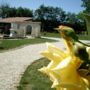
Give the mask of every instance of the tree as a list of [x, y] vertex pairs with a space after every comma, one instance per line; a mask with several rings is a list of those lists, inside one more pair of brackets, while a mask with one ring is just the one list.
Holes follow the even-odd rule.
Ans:
[[84, 7], [86, 9], [83, 11], [89, 14], [90, 14], [90, 0], [82, 0], [83, 4], [82, 2], [82, 7]]
[[25, 8], [20, 7], [16, 9], [16, 16], [23, 17], [32, 17], [33, 15], [32, 10]]
[[10, 7], [9, 10], [9, 16], [7, 17], [16, 17], [16, 11], [17, 11], [15, 7]]
[[78, 14], [68, 12], [66, 15], [65, 21], [61, 24], [63, 24], [71, 27], [74, 28], [75, 32], [79, 34], [79, 33], [83, 33], [81, 32], [86, 30], [85, 21], [83, 17], [83, 13], [81, 12]]
[[68, 23], [75, 24], [76, 20], [77, 21], [76, 15], [77, 14], [73, 13], [68, 12], [66, 15], [66, 17], [65, 21]]
[[26, 17], [33, 17], [33, 11], [27, 8], [24, 8], [24, 13]]
[[57, 19], [62, 20], [65, 18], [65, 13], [61, 8], [55, 7], [56, 8], [53, 7], [41, 5], [34, 13], [34, 17], [39, 20], [43, 20], [41, 19], [46, 20], [59, 20]]
[[78, 30], [79, 32], [86, 31], [87, 31], [86, 27], [86, 23], [84, 17], [83, 16], [83, 12], [79, 12], [76, 16], [77, 20], [77, 24]]
[[33, 15], [33, 11], [29, 9], [20, 7], [16, 8], [14, 7], [10, 7], [9, 4], [2, 4], [4, 5], [0, 5], [0, 17], [4, 18], [9, 17], [32, 17]]
[[8, 17], [9, 13], [10, 6], [8, 5], [10, 4], [4, 4], [0, 6], [0, 16], [3, 18]]
[[38, 20], [42, 22], [42, 26], [41, 24], [42, 28], [42, 31], [44, 29], [45, 30], [52, 31], [55, 29], [52, 29], [58, 26], [58, 22], [63, 22], [65, 18], [66, 14], [65, 13], [61, 8], [48, 6], [41, 5], [37, 10], [36, 9], [34, 13], [34, 17], [37, 21]]

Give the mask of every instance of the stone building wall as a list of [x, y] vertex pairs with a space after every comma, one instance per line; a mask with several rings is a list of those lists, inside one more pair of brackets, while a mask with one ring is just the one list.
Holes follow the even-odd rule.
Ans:
[[[40, 37], [40, 33], [41, 23], [40, 22], [36, 22], [28, 21], [30, 22], [26, 21], [25, 22], [17, 23], [11, 23], [11, 31], [10, 29], [11, 33], [15, 34], [14, 32], [16, 32], [16, 38], [17, 37], [25, 37], [26, 35], [27, 30], [26, 32], [27, 29], [27, 26], [31, 25], [30, 26], [32, 27], [31, 34], [32, 37]], [[14, 34], [13, 36], [15, 36]]]

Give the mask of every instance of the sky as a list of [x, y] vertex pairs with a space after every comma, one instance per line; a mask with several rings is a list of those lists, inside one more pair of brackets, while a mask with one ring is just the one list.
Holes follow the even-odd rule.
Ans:
[[18, 7], [22, 6], [20, 7], [30, 8], [32, 10], [37, 10], [35, 9], [39, 8], [40, 5], [44, 4], [45, 6], [49, 6], [58, 7], [62, 8], [64, 11], [74, 13], [78, 13], [83, 10], [85, 9], [82, 7], [81, 8], [82, 2], [81, 0], [0, 0], [0, 4], [7, 3], [12, 7]]

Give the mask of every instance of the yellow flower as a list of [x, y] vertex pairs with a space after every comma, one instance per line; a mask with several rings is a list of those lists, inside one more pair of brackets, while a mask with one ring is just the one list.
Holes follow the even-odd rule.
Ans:
[[51, 60], [51, 61], [47, 67], [49, 68], [53, 68], [60, 62], [65, 58], [68, 56], [65, 52], [60, 49], [49, 43], [45, 43], [47, 44], [47, 48], [49, 48], [45, 51], [41, 52], [41, 54], [50, 60]]
[[[60, 49], [49, 43], [47, 43], [47, 50], [46, 50], [40, 53], [51, 61], [50, 62], [46, 67], [42, 67], [42, 68], [38, 70], [44, 73], [50, 77], [50, 79], [53, 83], [51, 87], [52, 88], [56, 88], [56, 90], [89, 90], [89, 85], [88, 80], [80, 76], [78, 72], [77, 71], [77, 70], [81, 64], [83, 62], [79, 59], [81, 58], [76, 57], [73, 52], [72, 47], [72, 43], [70, 41], [66, 41], [67, 51], [64, 51]], [[88, 49], [87, 50], [89, 53], [90, 51], [89, 49]], [[62, 25], [60, 28], [64, 28]], [[67, 28], [66, 26], [65, 28]]]
[[38, 70], [48, 75], [53, 83], [52, 88], [60, 86], [59, 87], [63, 89], [60, 90], [64, 90], [63, 88], [69, 88], [71, 90], [72, 90], [71, 88], [74, 88], [72, 89], [74, 90], [75, 87], [77, 90], [78, 90], [79, 87], [79, 90], [82, 85], [82, 82], [84, 82], [80, 79], [83, 77], [79, 77], [81, 76], [77, 73], [77, 67], [78, 65], [76, 61], [72, 59], [76, 58], [74, 57], [73, 57], [67, 53], [66, 53], [53, 45], [52, 45], [48, 43], [47, 42], [48, 49], [40, 54], [44, 55], [46, 57], [50, 60], [52, 61], [47, 65], [49, 66], [45, 67], [44, 67]]

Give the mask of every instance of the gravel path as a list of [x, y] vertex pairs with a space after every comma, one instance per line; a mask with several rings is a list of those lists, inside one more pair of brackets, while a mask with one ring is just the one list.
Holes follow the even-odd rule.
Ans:
[[[16, 86], [17, 87], [20, 80], [21, 76], [27, 67], [31, 63], [37, 59], [41, 58], [42, 56], [38, 53], [41, 51], [46, 49], [46, 47], [45, 43], [43, 44], [38, 44], [26, 46], [22, 48], [12, 50], [1, 53], [0, 54], [0, 90], [17, 90]], [[64, 46], [61, 42], [58, 42], [54, 43], [55, 45], [60, 47], [63, 48], [64, 48]]]

